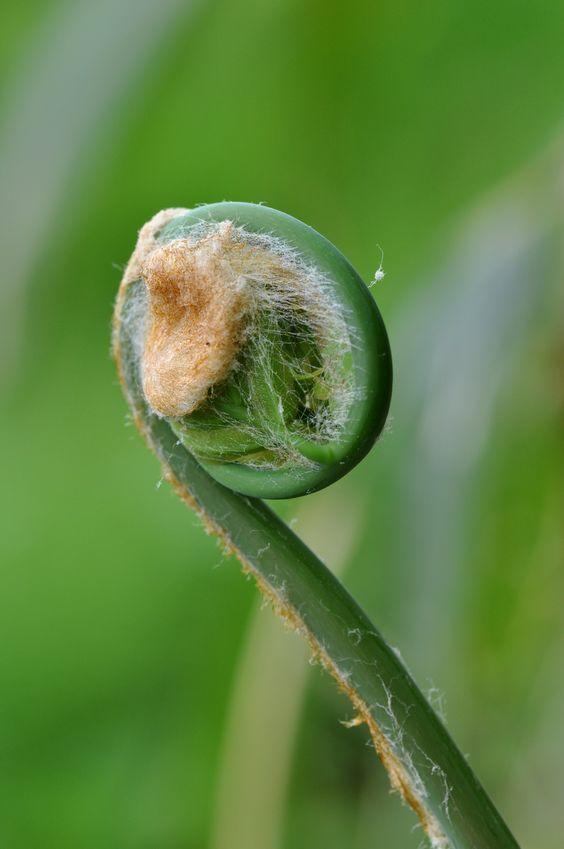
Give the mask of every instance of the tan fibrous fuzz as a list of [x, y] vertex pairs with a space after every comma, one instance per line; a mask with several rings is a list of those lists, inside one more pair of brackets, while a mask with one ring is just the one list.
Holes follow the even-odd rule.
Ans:
[[227, 221], [221, 223], [211, 234], [195, 242], [180, 238], [155, 247], [142, 262], [141, 271], [148, 293], [148, 327], [141, 363], [142, 387], [147, 401], [154, 412], [163, 417], [179, 418], [192, 412], [205, 400], [211, 387], [225, 378], [236, 359], [242, 339], [248, 303], [248, 287], [240, 266], [241, 244], [233, 240], [233, 225]]
[[[312, 366], [298, 350], [295, 354], [285, 345], [285, 328], [291, 328], [291, 340], [317, 343], [324, 371], [318, 382], [332, 404], [315, 406], [315, 423], [311, 430], [321, 439], [337, 439], [356, 397], [354, 384], [343, 373], [340, 365], [351, 346], [346, 317], [333, 298], [330, 281], [314, 266], [308, 265], [294, 248], [272, 234], [250, 232], [230, 221], [182, 223], [186, 209], [167, 209], [156, 214], [140, 231], [138, 241], [121, 283], [114, 315], [114, 352], [119, 368], [124, 352], [120, 343], [120, 333], [129, 341], [124, 355], [134, 362], [146, 405], [159, 417], [179, 420], [193, 412], [207, 400], [213, 405], [214, 387], [231, 378], [250, 411], [255, 403], [241, 367], [255, 365], [262, 381], [272, 380], [273, 363], [287, 355], [286, 372], [307, 383], [312, 379]], [[273, 434], [251, 418], [244, 431], [264, 447], [299, 462], [308, 462], [280, 437], [280, 428]], [[178, 218], [177, 237], [167, 241], [163, 229]], [[242, 422], [223, 416], [223, 423], [241, 428]], [[130, 286], [136, 287], [132, 297], [126, 296]]]

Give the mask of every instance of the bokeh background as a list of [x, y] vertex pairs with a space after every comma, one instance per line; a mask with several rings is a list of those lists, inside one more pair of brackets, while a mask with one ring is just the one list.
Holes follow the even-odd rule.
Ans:
[[256, 591], [159, 479], [159, 468], [129, 424], [109, 354], [110, 315], [117, 284], [141, 223], [162, 207], [229, 199], [267, 202], [310, 223], [338, 245], [369, 282], [382, 257], [387, 277], [373, 289], [389, 329], [397, 368], [392, 417], [387, 433], [361, 467], [326, 492], [279, 506], [285, 516], [342, 577], [401, 655], [436, 706], [525, 848], [560, 849], [564, 827], [564, 640], [564, 439], [564, 6], [551, 0], [427, 0], [23, 0], [5, 7], [0, 35], [1, 380], [0, 599], [0, 842], [5, 849], [414, 849], [423, 841], [411, 815], [392, 795], [363, 730], [341, 727], [351, 710], [324, 674], [308, 665], [305, 648], [260, 606]]

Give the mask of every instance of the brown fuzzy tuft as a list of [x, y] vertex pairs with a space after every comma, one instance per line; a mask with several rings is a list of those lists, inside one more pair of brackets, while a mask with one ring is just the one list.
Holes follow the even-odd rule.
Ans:
[[149, 326], [141, 364], [143, 390], [150, 407], [160, 416], [177, 418], [194, 411], [205, 399], [210, 388], [227, 376], [239, 350], [248, 300], [245, 279], [237, 270], [236, 259], [241, 247], [232, 240], [232, 224], [224, 221], [214, 233], [194, 244], [185, 239], [177, 239], [155, 248], [144, 261], [141, 272], [147, 286], [149, 298]]

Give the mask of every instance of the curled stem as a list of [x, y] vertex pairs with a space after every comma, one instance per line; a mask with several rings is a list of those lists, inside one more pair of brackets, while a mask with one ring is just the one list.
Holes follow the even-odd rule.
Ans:
[[[138, 294], [147, 273], [142, 254], [155, 249], [155, 232], [178, 235], [178, 217], [186, 235], [185, 211], [173, 210], [153, 222], [149, 238], [142, 230], [141, 243], [128, 268], [117, 301], [114, 329], [114, 352], [123, 388], [140, 431], [160, 461], [165, 475], [182, 499], [198, 513], [208, 531], [216, 535], [239, 560], [277, 612], [308, 641], [312, 652], [351, 700], [357, 714], [352, 724], [365, 723], [393, 787], [414, 810], [435, 849], [518, 849], [515, 840], [454, 742], [400, 660], [340, 582], [262, 500], [222, 484], [238, 462], [250, 470], [248, 477], [235, 474], [232, 479], [244, 489], [258, 478], [258, 490], [272, 484], [272, 476], [285, 485], [291, 469], [281, 467], [291, 455], [276, 454], [279, 444], [271, 440], [265, 448], [264, 431], [245, 430], [250, 404], [258, 410], [257, 416], [271, 416], [273, 432], [295, 439], [301, 452], [300, 439], [313, 454], [313, 470], [306, 468], [306, 489], [334, 479], [339, 473], [324, 467], [336, 457], [349, 468], [366, 451], [383, 423], [389, 399], [389, 367], [381, 363], [389, 353], [387, 338], [377, 334], [368, 338], [377, 345], [379, 374], [385, 385], [362, 398], [348, 396], [352, 406], [373, 410], [377, 398], [380, 418], [370, 434], [362, 433], [367, 424], [359, 417], [352, 429], [364, 443], [355, 455], [350, 453], [350, 417], [344, 416], [345, 427], [330, 439], [317, 439], [314, 431], [296, 435], [296, 373], [287, 374], [292, 355], [259, 364], [256, 374], [223, 389], [218, 408], [198, 409], [186, 418], [164, 415], [148, 401], [143, 356], [152, 330], [144, 323], [148, 304]], [[338, 349], [338, 341], [320, 331], [298, 339], [307, 381], [325, 373], [324, 342], [345, 362], [337, 365], [337, 373], [346, 374], [348, 350]], [[252, 298], [241, 281], [241, 270], [231, 261], [222, 269], [238, 306]], [[252, 324], [253, 333], [275, 333], [274, 351], [284, 355], [285, 339], [273, 328], [271, 311]], [[245, 327], [237, 308], [234, 322], [227, 334], [229, 346]], [[261, 207], [258, 216], [271, 226], [280, 214]], [[174, 265], [174, 285], [181, 287], [190, 274]], [[224, 204], [216, 217], [225, 217], [225, 206], [233, 216], [242, 205]], [[188, 293], [183, 302], [185, 309], [178, 321], [184, 323], [192, 295]], [[228, 474], [214, 474], [214, 463], [224, 463]], [[197, 436], [191, 444], [185, 433], [192, 428]], [[242, 334], [241, 348], [254, 343]], [[187, 352], [181, 337], [181, 359]], [[220, 416], [229, 411], [229, 425]], [[354, 362], [349, 374], [358, 377]], [[206, 207], [197, 220], [206, 220]], [[186, 392], [176, 395], [183, 404]], [[264, 250], [264, 241], [253, 248]], [[331, 392], [336, 387], [327, 380]]]

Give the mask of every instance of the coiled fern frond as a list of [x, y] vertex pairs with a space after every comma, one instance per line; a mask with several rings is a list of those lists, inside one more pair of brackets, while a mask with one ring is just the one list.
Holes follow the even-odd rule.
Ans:
[[307, 639], [312, 651], [349, 697], [356, 711], [355, 723], [365, 723], [393, 786], [417, 813], [433, 847], [461, 849], [517, 849], [517, 844], [455, 744], [394, 651], [331, 572], [260, 499], [293, 497], [317, 490], [340, 478], [365, 456], [384, 427], [390, 401], [392, 377], [391, 356], [385, 327], [372, 297], [354, 269], [333, 245], [305, 224], [278, 211], [250, 204], [220, 203], [189, 210], [178, 209], [162, 211], [143, 228], [119, 290], [114, 319], [114, 353], [124, 391], [136, 423], [179, 495], [200, 515], [206, 527], [234, 552], [278, 613]]

